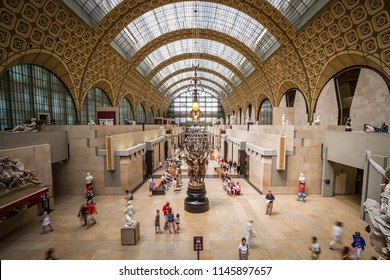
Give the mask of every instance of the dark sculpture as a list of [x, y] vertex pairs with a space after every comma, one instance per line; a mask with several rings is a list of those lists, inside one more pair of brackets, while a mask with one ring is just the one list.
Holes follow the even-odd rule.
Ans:
[[206, 175], [209, 152], [209, 143], [207, 139], [207, 134], [200, 128], [189, 129], [189, 133], [185, 141], [185, 151], [180, 156], [180, 158], [184, 159], [188, 166], [188, 175], [190, 180], [188, 184], [188, 188], [187, 192], [188, 196], [185, 200], [185, 210], [192, 213], [199, 213], [207, 211], [209, 208], [209, 203], [208, 198], [205, 197], [206, 193], [204, 180]]

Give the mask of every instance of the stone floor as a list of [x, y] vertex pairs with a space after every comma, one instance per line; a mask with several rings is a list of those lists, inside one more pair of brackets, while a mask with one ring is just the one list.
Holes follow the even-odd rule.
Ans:
[[[296, 197], [291, 195], [277, 195], [272, 216], [265, 215], [265, 199], [243, 179], [234, 179], [242, 184], [242, 195], [234, 197], [228, 197], [222, 188], [220, 178], [206, 178], [207, 196], [210, 201], [210, 211], [199, 214], [187, 213], [184, 209], [184, 200], [186, 196], [186, 187], [188, 180], [183, 181], [184, 188], [179, 192], [169, 191], [164, 195], [149, 196], [147, 182], [134, 194], [133, 204], [136, 212], [135, 218], [140, 224], [141, 237], [136, 245], [121, 245], [120, 231], [124, 223], [123, 212], [126, 206], [124, 195], [99, 195], [95, 197], [97, 209], [97, 224], [88, 229], [83, 228], [77, 216], [78, 208], [84, 201], [84, 197], [74, 196], [64, 196], [56, 197], [54, 211], [50, 213], [54, 231], [41, 235], [40, 216], [0, 240], [0, 260], [36, 260], [43, 259], [47, 248], [54, 247], [59, 258], [73, 260], [122, 260], [126, 259], [153, 260], [175, 259], [188, 260], [197, 259], [197, 253], [193, 251], [193, 236], [203, 236], [204, 249], [200, 254], [200, 259], [213, 260], [232, 260], [238, 258], [238, 244], [245, 235], [246, 222], [250, 218], [254, 220], [254, 236], [250, 252], [250, 259], [273, 260], [310, 260], [309, 248], [311, 236], [317, 236], [322, 247], [321, 260], [340, 260], [339, 252], [328, 250], [333, 222], [337, 220], [344, 222], [344, 244], [352, 243], [352, 233], [359, 230], [368, 243], [362, 259], [368, 259], [376, 254], [369, 242], [368, 234], [364, 230], [367, 223], [359, 218], [359, 206], [357, 196], [337, 196], [330, 198], [324, 198], [319, 195], [308, 195], [306, 203], [296, 201]], [[180, 234], [154, 234], [154, 218], [156, 209], [161, 209], [166, 200], [170, 202], [174, 212], [181, 215]]]

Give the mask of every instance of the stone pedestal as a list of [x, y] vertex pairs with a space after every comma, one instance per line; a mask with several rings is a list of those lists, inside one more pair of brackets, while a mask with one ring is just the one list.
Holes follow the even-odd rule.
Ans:
[[186, 207], [184, 207], [187, 212], [194, 213], [201, 213], [205, 212], [209, 210], [209, 201], [206, 195], [205, 183], [197, 183], [189, 182], [188, 185], [187, 193], [188, 197], [186, 198], [184, 203]]
[[140, 237], [140, 227], [139, 222], [136, 222], [136, 223], [135, 227], [130, 228], [124, 227], [121, 230], [121, 244], [124, 245], [136, 245]]

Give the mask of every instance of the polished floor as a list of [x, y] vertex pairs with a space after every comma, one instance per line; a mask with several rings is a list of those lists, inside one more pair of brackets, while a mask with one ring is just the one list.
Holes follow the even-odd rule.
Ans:
[[[296, 201], [296, 197], [292, 195], [277, 195], [272, 215], [265, 215], [265, 206], [264, 195], [260, 195], [244, 179], [234, 179], [242, 184], [242, 195], [231, 198], [223, 191], [220, 178], [206, 178], [207, 196], [211, 202], [209, 212], [198, 214], [187, 213], [184, 209], [184, 200], [186, 196], [186, 185], [188, 181], [184, 179], [182, 191], [174, 193], [171, 189], [164, 195], [149, 196], [147, 182], [134, 195], [135, 218], [140, 224], [140, 239], [136, 245], [121, 245], [121, 229], [124, 224], [123, 212], [126, 206], [124, 195], [99, 195], [95, 197], [97, 209], [97, 224], [88, 229], [83, 228], [77, 216], [78, 208], [84, 201], [84, 197], [74, 196], [66, 196], [56, 197], [54, 211], [50, 213], [54, 230], [46, 234], [41, 234], [40, 216], [0, 240], [0, 260], [43, 260], [47, 248], [54, 247], [58, 258], [73, 260], [121, 260], [125, 259], [154, 260], [174, 259], [189, 260], [197, 258], [197, 253], [193, 251], [193, 236], [203, 236], [204, 249], [200, 254], [200, 259], [209, 260], [230, 260], [237, 259], [239, 242], [245, 235], [245, 230], [248, 219], [254, 219], [254, 235], [250, 252], [250, 259], [271, 260], [310, 260], [309, 249], [311, 236], [317, 236], [322, 249], [320, 260], [340, 260], [340, 252], [328, 250], [331, 234], [331, 227], [337, 219], [344, 223], [344, 244], [352, 243], [352, 232], [360, 231], [368, 244], [361, 259], [368, 259], [376, 254], [369, 242], [368, 234], [364, 230], [367, 223], [359, 218], [359, 204], [355, 196], [338, 196], [330, 198], [324, 198], [319, 195], [308, 195], [306, 203]], [[166, 232], [155, 235], [154, 226], [155, 209], [161, 209], [166, 201], [170, 202], [174, 212], [181, 215], [180, 234], [170, 234]]]

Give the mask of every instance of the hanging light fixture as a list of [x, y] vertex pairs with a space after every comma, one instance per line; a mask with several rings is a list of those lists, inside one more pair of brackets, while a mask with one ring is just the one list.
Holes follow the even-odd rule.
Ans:
[[197, 67], [199, 67], [199, 52], [198, 47], [199, 35], [199, 31], [197, 23], [198, 18], [198, 4], [199, 3], [195, 2], [194, 13], [194, 17], [193, 40], [193, 58], [194, 76], [188, 90], [192, 97], [192, 109], [190, 113], [191, 117], [196, 124], [202, 116], [200, 109], [199, 96], [202, 91], [202, 88], [198, 80], [197, 73]]
[[198, 85], [197, 70], [197, 66], [194, 66], [195, 72], [194, 70], [193, 85], [190, 85], [189, 89], [188, 90], [191, 94], [193, 99], [192, 104], [192, 111], [196, 111], [200, 110], [200, 109], [199, 99], [200, 89], [198, 89]]

